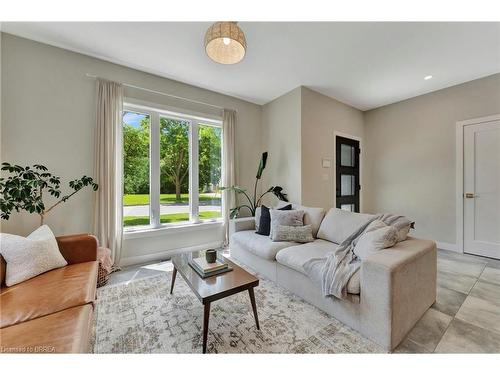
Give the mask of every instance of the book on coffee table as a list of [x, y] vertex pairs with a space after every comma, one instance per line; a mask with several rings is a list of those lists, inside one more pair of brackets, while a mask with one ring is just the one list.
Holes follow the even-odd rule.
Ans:
[[204, 257], [199, 257], [201, 258], [196, 258], [192, 259], [188, 262], [191, 267], [203, 278], [211, 276], [230, 271], [232, 268], [228, 266], [228, 264], [218, 260], [214, 263], [208, 263]]
[[203, 272], [211, 272], [223, 269], [228, 267], [228, 264], [217, 260], [213, 263], [208, 263], [205, 257], [197, 257], [199, 258], [194, 258], [193, 261]]

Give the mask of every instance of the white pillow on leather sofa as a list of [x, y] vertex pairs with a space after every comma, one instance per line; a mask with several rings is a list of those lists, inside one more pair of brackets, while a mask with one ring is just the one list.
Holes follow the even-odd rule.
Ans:
[[50, 229], [47, 225], [43, 225], [26, 237], [10, 234], [0, 233], [0, 253], [5, 260], [6, 264], [6, 272], [5, 285], [11, 286], [27, 280], [47, 271], [57, 268], [63, 267], [67, 265], [66, 261], [59, 250], [56, 238]]
[[320, 227], [317, 234], [317, 237], [337, 244], [341, 243], [361, 226], [376, 215], [356, 213], [335, 208], [331, 208], [326, 215], [321, 223]]

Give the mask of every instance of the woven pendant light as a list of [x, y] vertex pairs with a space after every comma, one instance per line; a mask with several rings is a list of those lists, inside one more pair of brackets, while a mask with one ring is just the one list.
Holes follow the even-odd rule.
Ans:
[[235, 64], [241, 61], [245, 55], [247, 45], [243, 31], [238, 26], [236, 22], [215, 22], [207, 31], [205, 37], [205, 49], [208, 56], [217, 63], [224, 64]]

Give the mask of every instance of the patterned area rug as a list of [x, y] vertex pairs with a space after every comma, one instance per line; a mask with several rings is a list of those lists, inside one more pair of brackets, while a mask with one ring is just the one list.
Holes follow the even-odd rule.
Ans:
[[[261, 330], [256, 329], [248, 294], [244, 292], [212, 303], [209, 326], [208, 353], [365, 353], [382, 352], [382, 348], [318, 309], [270, 281], [260, 277], [260, 283], [255, 292]], [[203, 308], [180, 275], [177, 278], [173, 296], [169, 294], [171, 271], [167, 273], [127, 283], [100, 288], [98, 292], [94, 345], [94, 353], [201, 353], [202, 343], [202, 334]]]

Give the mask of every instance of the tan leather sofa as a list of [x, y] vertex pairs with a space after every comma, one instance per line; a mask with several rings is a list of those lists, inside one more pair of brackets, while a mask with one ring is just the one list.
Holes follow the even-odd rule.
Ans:
[[84, 353], [90, 350], [90, 344], [94, 304], [96, 297], [96, 287], [98, 267], [97, 256], [97, 239], [90, 235], [83, 234], [57, 237], [59, 248], [69, 265], [42, 274], [19, 284], [9, 287], [4, 285], [6, 265], [4, 260], [0, 255], [0, 353]]

